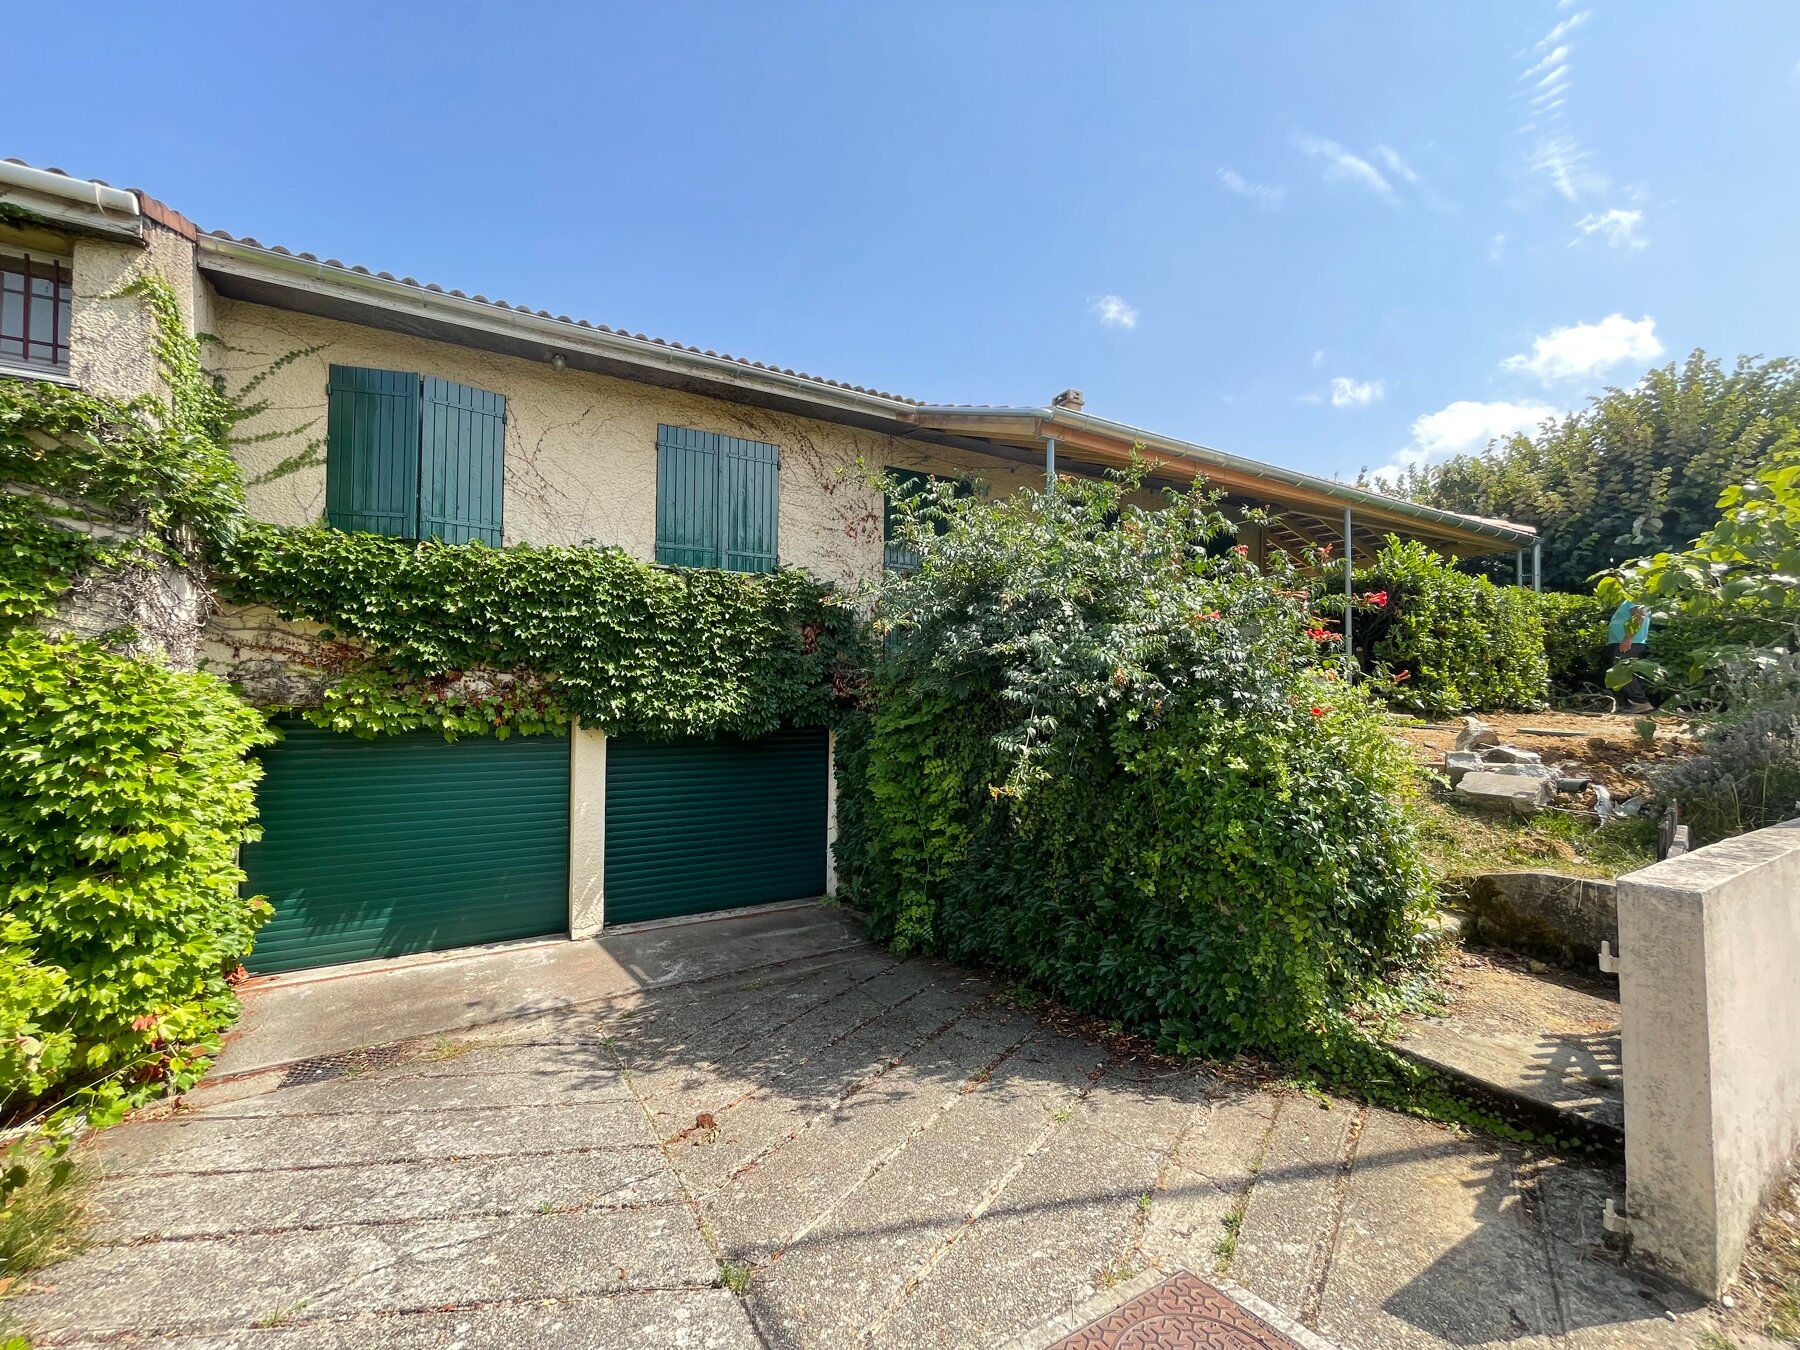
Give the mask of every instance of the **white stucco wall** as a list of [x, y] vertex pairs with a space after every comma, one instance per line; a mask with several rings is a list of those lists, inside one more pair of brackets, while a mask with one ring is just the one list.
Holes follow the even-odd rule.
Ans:
[[1634, 1247], [1703, 1293], [1717, 1296], [1734, 1275], [1762, 1204], [1785, 1176], [1800, 1140], [1800, 828], [1785, 826], [1755, 832], [1697, 850], [1621, 878], [1617, 885], [1625, 1109], [1627, 1212]]
[[112, 397], [128, 398], [147, 393], [166, 393], [154, 356], [155, 326], [142, 297], [123, 296], [118, 293], [140, 275], [155, 274], [170, 283], [189, 331], [206, 332], [210, 313], [208, 288], [194, 265], [194, 246], [184, 237], [153, 223], [146, 223], [144, 245], [85, 239], [74, 241], [71, 308], [70, 375], [82, 388]]
[[1035, 466], [930, 447], [892, 437], [718, 400], [245, 303], [219, 300], [214, 329], [224, 342], [213, 359], [233, 390], [294, 350], [314, 349], [275, 372], [256, 392], [271, 406], [241, 429], [246, 438], [274, 430], [292, 434], [241, 449], [253, 515], [276, 524], [301, 524], [321, 520], [325, 498], [324, 435], [329, 364], [420, 371], [506, 396], [505, 542], [616, 545], [646, 560], [655, 556], [656, 426], [666, 423], [773, 443], [781, 447], [779, 559], [846, 587], [877, 578], [882, 567], [882, 501], [866, 476], [888, 466], [979, 477], [996, 494], [1042, 480]]

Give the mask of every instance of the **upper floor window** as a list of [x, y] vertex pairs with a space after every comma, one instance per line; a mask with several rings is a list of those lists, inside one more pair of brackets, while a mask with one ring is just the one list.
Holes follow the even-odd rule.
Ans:
[[661, 563], [749, 572], [774, 572], [778, 568], [779, 448], [775, 445], [663, 424], [658, 429], [656, 525], [656, 560]]
[[328, 392], [326, 518], [339, 529], [463, 543], [478, 539], [499, 547], [503, 540], [504, 436], [506, 407], [504, 396], [414, 373], [331, 365]]
[[65, 259], [30, 253], [0, 251], [0, 364], [66, 374], [70, 360], [69, 339], [71, 292], [71, 264]]
[[[889, 467], [884, 471], [895, 481], [895, 489], [884, 499], [884, 570], [907, 572], [918, 570], [921, 561], [918, 550], [896, 536], [896, 520], [895, 501], [909, 499], [931, 486], [948, 485], [953, 496], [962, 497], [970, 495], [973, 489], [967, 479], [955, 479], [914, 470]], [[934, 522], [934, 527], [940, 534], [946, 526], [941, 519]]]

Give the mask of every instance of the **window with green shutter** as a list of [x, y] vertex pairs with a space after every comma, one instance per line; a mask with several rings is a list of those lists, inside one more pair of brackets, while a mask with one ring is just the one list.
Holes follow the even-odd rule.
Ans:
[[[896, 514], [895, 500], [909, 498], [928, 486], [936, 484], [951, 485], [953, 495], [959, 497], [971, 495], [973, 487], [966, 479], [955, 479], [914, 470], [886, 467], [884, 473], [896, 481], [896, 487], [884, 500], [884, 569], [895, 571], [914, 571], [920, 566], [918, 551], [909, 545], [895, 539]], [[940, 520], [936, 528], [941, 532], [945, 526]]]
[[421, 374], [332, 365], [328, 388], [326, 521], [337, 529], [464, 543], [478, 539], [499, 547], [503, 540], [503, 502], [505, 397]]
[[775, 445], [664, 424], [658, 428], [656, 561], [668, 564], [749, 572], [773, 572], [778, 568], [779, 448]]

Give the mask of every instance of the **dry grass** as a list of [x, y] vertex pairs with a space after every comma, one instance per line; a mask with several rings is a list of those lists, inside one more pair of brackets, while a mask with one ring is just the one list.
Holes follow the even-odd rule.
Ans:
[[1602, 827], [1592, 816], [1550, 810], [1529, 818], [1504, 816], [1459, 805], [1438, 788], [1422, 796], [1415, 815], [1426, 860], [1440, 880], [1496, 871], [1540, 869], [1581, 876], [1612, 878], [1655, 862], [1655, 825], [1645, 818], [1616, 818]]
[[1738, 1327], [1751, 1327], [1785, 1342], [1800, 1343], [1800, 1199], [1796, 1195], [1794, 1179], [1774, 1195], [1750, 1244], [1733, 1292], [1736, 1305], [1731, 1322]]
[[15, 1153], [0, 1156], [0, 1165], [26, 1167], [29, 1178], [10, 1194], [0, 1210], [0, 1297], [11, 1290], [22, 1276], [79, 1252], [85, 1246], [81, 1223], [96, 1177], [92, 1167], [72, 1159], [59, 1163], [23, 1158]]

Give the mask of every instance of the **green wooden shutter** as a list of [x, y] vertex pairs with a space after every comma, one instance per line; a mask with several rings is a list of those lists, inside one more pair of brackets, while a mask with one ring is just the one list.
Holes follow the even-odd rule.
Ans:
[[423, 382], [420, 488], [420, 537], [436, 537], [455, 545], [478, 539], [499, 547], [503, 540], [504, 430], [506, 406], [504, 396], [428, 376]]
[[775, 445], [729, 437], [720, 437], [721, 495], [724, 506], [722, 525], [722, 566], [729, 570], [748, 572], [774, 572], [778, 565], [779, 449]]
[[718, 508], [719, 476], [718, 436], [690, 429], [663, 425], [658, 427], [658, 461], [656, 534], [656, 560], [661, 563], [692, 567], [718, 567], [720, 558]]
[[339, 529], [418, 538], [420, 379], [419, 374], [332, 365], [329, 372], [328, 400], [326, 517], [329, 524]]

